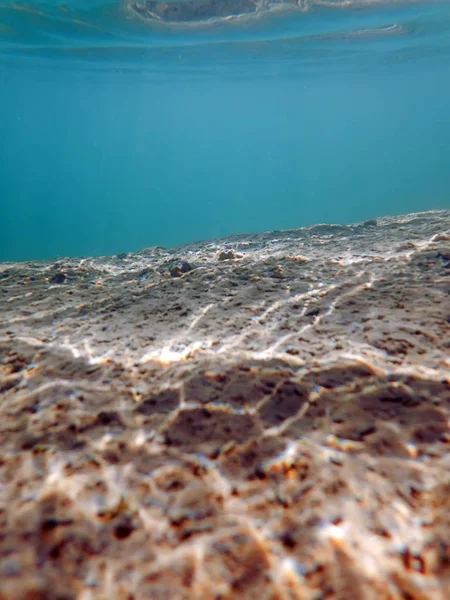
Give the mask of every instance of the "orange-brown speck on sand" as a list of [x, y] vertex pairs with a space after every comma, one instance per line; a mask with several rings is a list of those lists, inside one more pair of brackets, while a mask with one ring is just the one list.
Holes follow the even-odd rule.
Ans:
[[[434, 211], [346, 226], [326, 226], [209, 241], [170, 250], [154, 248], [121, 257], [0, 264], [0, 600], [403, 600], [450, 600], [450, 211]], [[169, 266], [187, 263], [190, 268], [174, 275]]]

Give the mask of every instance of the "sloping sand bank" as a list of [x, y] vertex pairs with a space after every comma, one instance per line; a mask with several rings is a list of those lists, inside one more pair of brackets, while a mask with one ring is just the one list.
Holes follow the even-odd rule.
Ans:
[[436, 211], [348, 226], [323, 226], [199, 243], [169, 251], [161, 248], [108, 258], [0, 265], [0, 600], [117, 600], [240, 599], [443, 600], [450, 597], [450, 212]]

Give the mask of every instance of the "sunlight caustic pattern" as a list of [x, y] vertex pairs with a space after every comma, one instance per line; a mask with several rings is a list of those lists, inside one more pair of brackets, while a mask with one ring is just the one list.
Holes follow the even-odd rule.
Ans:
[[450, 458], [448, 454], [450, 402], [450, 212], [437, 211], [398, 218], [387, 218], [351, 226], [322, 226], [200, 243], [172, 250], [154, 248], [119, 257], [0, 265], [0, 395], [0, 598], [99, 599], [312, 599], [446, 599], [450, 581]]

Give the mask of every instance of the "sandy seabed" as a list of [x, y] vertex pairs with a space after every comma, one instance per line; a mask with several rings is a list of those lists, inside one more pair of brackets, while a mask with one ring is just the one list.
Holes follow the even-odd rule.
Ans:
[[170, 250], [154, 248], [123, 256], [0, 264], [0, 600], [223, 600], [227, 599], [296, 600], [446, 600], [450, 595], [450, 211], [434, 211], [346, 226], [320, 226], [198, 243]]

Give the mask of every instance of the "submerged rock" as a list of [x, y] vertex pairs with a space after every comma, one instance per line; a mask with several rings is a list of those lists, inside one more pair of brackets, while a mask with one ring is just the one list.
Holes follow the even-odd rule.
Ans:
[[60, 271], [60, 272], [55, 273], [51, 278], [50, 281], [50, 283], [57, 284], [62, 284], [65, 282], [66, 278], [66, 277], [65, 273]]
[[180, 277], [186, 273], [191, 271], [193, 268], [188, 262], [184, 261], [175, 261], [177, 262], [173, 263], [169, 266], [169, 272], [171, 277]]

